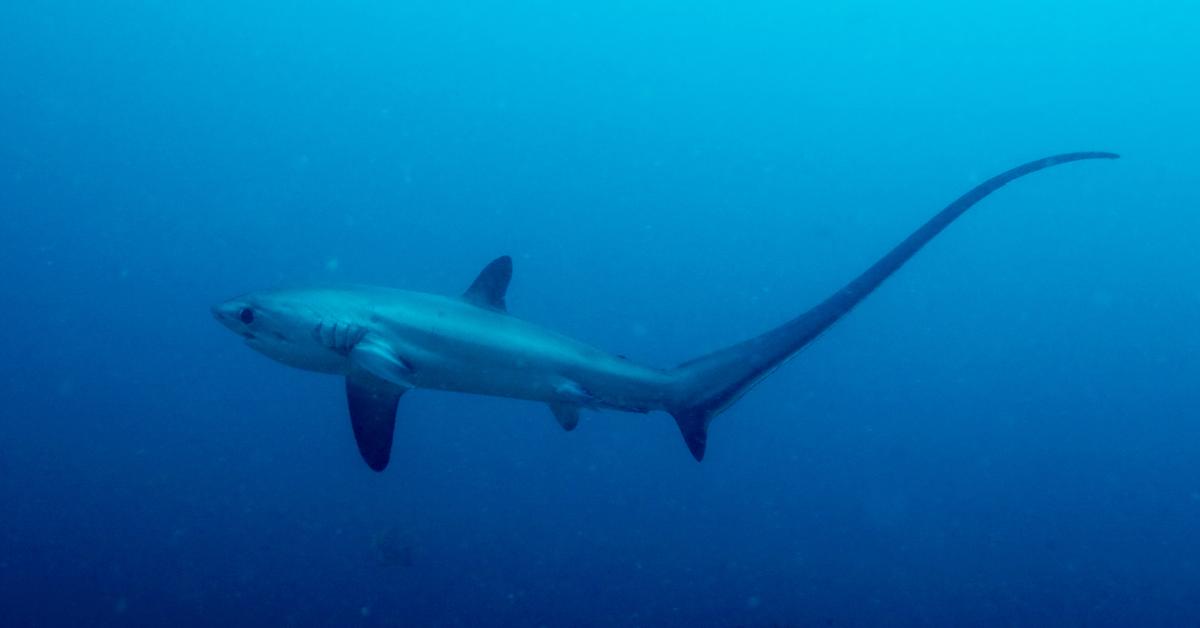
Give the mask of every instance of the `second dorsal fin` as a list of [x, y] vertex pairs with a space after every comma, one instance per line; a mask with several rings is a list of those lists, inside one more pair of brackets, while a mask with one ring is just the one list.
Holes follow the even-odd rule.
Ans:
[[512, 276], [512, 258], [506, 255], [497, 258], [488, 264], [480, 273], [462, 297], [472, 304], [501, 311], [507, 311], [505, 299], [506, 292]]

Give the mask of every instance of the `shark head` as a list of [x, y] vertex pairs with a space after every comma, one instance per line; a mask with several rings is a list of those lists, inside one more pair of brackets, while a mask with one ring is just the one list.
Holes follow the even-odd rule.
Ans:
[[323, 298], [316, 291], [306, 290], [255, 291], [212, 306], [212, 314], [222, 325], [244, 338], [247, 346], [272, 359], [286, 365], [307, 370], [330, 373], [341, 373], [346, 370], [347, 355], [363, 334], [362, 328], [346, 323], [350, 318], [341, 312], [336, 299]]

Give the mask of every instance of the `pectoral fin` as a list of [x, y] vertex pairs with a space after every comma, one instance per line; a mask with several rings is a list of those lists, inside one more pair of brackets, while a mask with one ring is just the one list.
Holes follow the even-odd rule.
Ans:
[[399, 400], [406, 390], [380, 382], [372, 382], [362, 378], [346, 377], [346, 390], [353, 431], [360, 454], [371, 469], [381, 471], [385, 469], [390, 459], [390, 453], [393, 441], [396, 412]]
[[412, 388], [411, 379], [412, 367], [406, 362], [388, 345], [381, 341], [368, 337], [356, 344], [350, 354], [351, 363], [355, 368], [400, 388]]
[[562, 427], [565, 431], [573, 431], [578, 424], [580, 416], [580, 407], [572, 404], [556, 403], [552, 403], [548, 405], [556, 420]]
[[573, 380], [565, 379], [558, 384], [555, 388], [555, 394], [561, 398], [565, 398], [573, 402], [578, 406], [591, 406], [595, 404], [595, 397], [581, 385]]

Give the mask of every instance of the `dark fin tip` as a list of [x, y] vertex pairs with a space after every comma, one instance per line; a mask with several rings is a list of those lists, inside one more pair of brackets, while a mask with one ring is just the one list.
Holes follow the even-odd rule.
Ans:
[[352, 426], [357, 446], [362, 458], [373, 471], [381, 472], [388, 466], [392, 447], [397, 405], [404, 391], [384, 389], [362, 383], [346, 378], [346, 391]]
[[711, 418], [708, 412], [701, 409], [685, 409], [672, 414], [690, 452], [697, 462], [702, 461], [706, 451], [708, 426]]
[[580, 418], [580, 408], [576, 405], [561, 403], [551, 403], [549, 406], [551, 411], [559, 425], [566, 431], [573, 431], [578, 425]]

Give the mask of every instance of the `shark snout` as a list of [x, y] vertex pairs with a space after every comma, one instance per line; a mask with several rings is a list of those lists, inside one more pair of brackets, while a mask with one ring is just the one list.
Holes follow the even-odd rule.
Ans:
[[235, 311], [234, 307], [228, 302], [224, 302], [211, 306], [210, 311], [213, 317], [224, 324], [233, 320]]
[[213, 305], [210, 309], [212, 315], [219, 323], [238, 334], [246, 335], [246, 316], [243, 312], [247, 309], [244, 303], [236, 301], [228, 301]]

